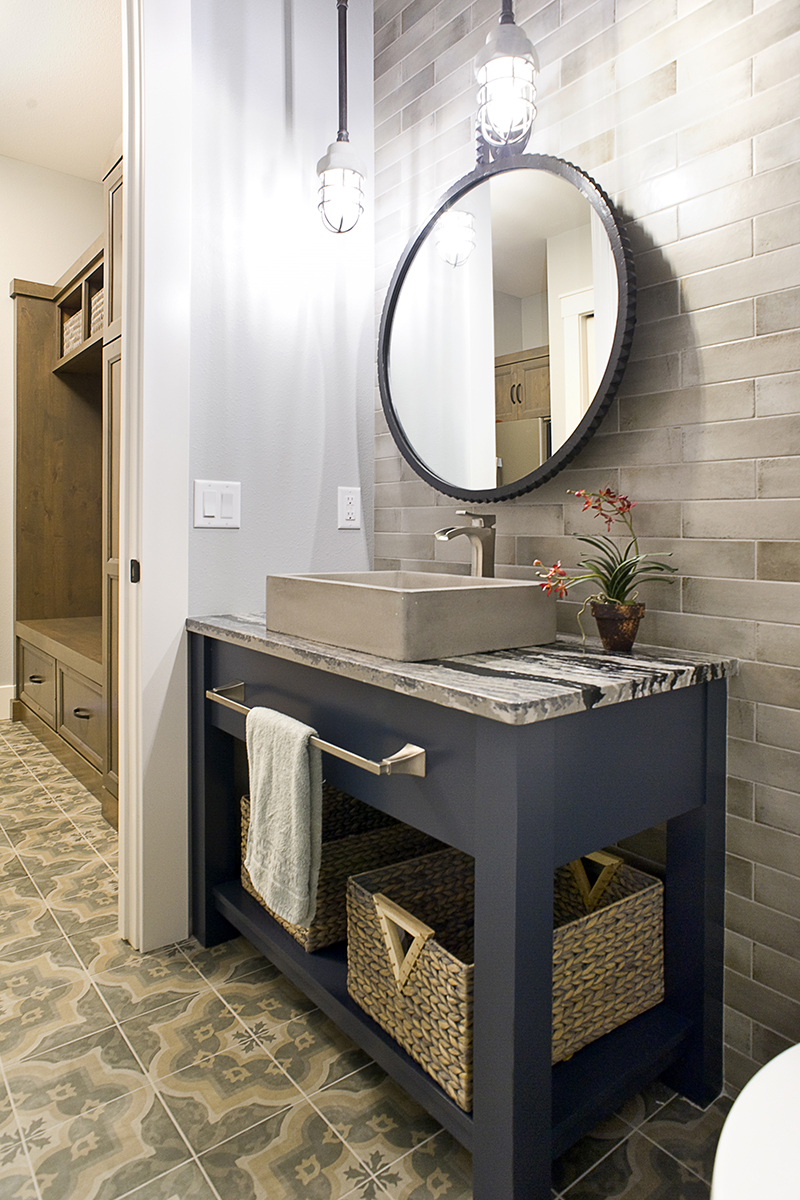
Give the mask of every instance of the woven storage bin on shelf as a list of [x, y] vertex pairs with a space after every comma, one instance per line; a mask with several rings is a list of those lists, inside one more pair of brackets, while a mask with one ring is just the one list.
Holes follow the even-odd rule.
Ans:
[[[409, 1053], [462, 1109], [469, 1111], [472, 1105], [472, 1038], [474, 859], [456, 850], [450, 849], [350, 879], [348, 886], [348, 990], [353, 999]], [[436, 931], [422, 948], [401, 991], [395, 977], [374, 898], [379, 892]]]
[[65, 355], [78, 346], [82, 339], [82, 310], [71, 315], [63, 314], [63, 350], [62, 354]]
[[104, 292], [101, 290], [93, 294], [91, 299], [90, 320], [90, 337], [101, 331], [103, 325], [104, 307]]
[[249, 825], [250, 809], [249, 796], [241, 799], [241, 885], [309, 952], [343, 941], [347, 934], [346, 890], [349, 875], [406, 858], [411, 858], [440, 847], [441, 843], [325, 783], [323, 789], [322, 848], [315, 915], [310, 927], [301, 927], [285, 921], [266, 905], [254, 887], [244, 863]]
[[[412, 1056], [462, 1109], [472, 1109], [473, 860], [459, 851], [450, 850], [350, 879], [348, 887], [348, 992]], [[593, 912], [588, 915], [568, 867], [560, 868], [555, 874], [554, 987], [553, 1063], [561, 1059], [663, 1000], [663, 886], [660, 881], [622, 864]], [[382, 894], [434, 930], [399, 990], [374, 895]]]
[[622, 863], [609, 883], [594, 911], [587, 914], [567, 865], [556, 870], [554, 892], [553, 1063], [566, 1059], [584, 1046], [664, 1000], [663, 954], [663, 886], [662, 881]]

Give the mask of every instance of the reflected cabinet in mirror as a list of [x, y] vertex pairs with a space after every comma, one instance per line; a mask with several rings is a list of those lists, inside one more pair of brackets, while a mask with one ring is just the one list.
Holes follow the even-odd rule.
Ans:
[[587, 175], [565, 161], [542, 155], [521, 155], [478, 168], [454, 186], [404, 252], [387, 293], [380, 330], [378, 369], [382, 402], [392, 435], [404, 457], [421, 477], [445, 494], [471, 501], [497, 501], [517, 496], [543, 483], [570, 461], [593, 433], [616, 392], [629, 352], [635, 317], [635, 285], [631, 253], [620, 222], [607, 197]]

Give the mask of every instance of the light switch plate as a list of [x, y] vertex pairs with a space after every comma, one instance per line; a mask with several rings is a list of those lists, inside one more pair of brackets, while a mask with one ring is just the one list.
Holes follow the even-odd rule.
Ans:
[[240, 528], [241, 520], [241, 482], [205, 480], [194, 480], [194, 528]]

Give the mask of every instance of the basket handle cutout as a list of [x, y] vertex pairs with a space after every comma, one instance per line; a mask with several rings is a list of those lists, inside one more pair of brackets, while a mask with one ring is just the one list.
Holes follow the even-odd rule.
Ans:
[[[622, 860], [602, 851], [598, 851], [586, 855], [569, 863], [569, 867], [584, 903], [587, 913], [591, 913], [596, 908], [614, 875], [622, 864]], [[585, 866], [587, 861], [598, 866], [600, 870], [592, 884]]]
[[386, 945], [390, 963], [398, 991], [402, 991], [417, 960], [426, 943], [434, 934], [434, 930], [428, 926], [384, 895], [377, 892], [373, 898]]

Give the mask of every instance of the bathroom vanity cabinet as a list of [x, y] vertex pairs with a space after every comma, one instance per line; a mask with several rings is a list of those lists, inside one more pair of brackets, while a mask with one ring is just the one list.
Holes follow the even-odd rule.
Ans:
[[[723, 893], [726, 676], [736, 668], [727, 660], [645, 649], [623, 657], [583, 651], [579, 642], [423, 663], [399, 663], [266, 632], [262, 616], [191, 619], [194, 934], [207, 946], [242, 933], [473, 1153], [475, 1200], [549, 1200], [550, 1161], [658, 1075], [696, 1103], [707, 1104], [721, 1089]], [[240, 886], [239, 798], [245, 716], [206, 694], [235, 683], [240, 704], [274, 707], [314, 727], [322, 739], [377, 762], [409, 743], [426, 749], [426, 775], [373, 774], [330, 754], [323, 755], [324, 774], [337, 787], [475, 857], [474, 1112], [466, 1115], [347, 995], [344, 947], [307, 955]], [[665, 925], [665, 1002], [551, 1067], [552, 892], [555, 866], [666, 822]]]

